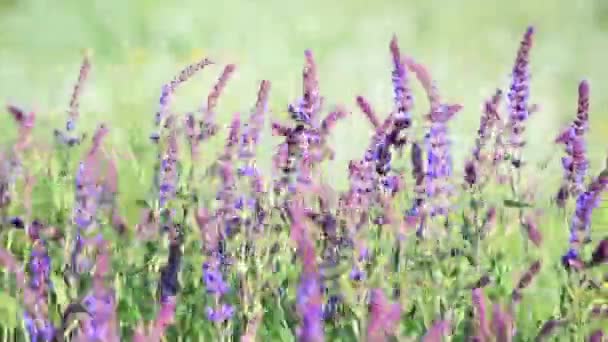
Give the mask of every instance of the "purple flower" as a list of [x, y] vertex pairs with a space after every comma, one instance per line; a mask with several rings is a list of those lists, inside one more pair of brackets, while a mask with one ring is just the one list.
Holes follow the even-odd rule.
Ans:
[[30, 338], [30, 341], [35, 342], [49, 342], [54, 340], [55, 334], [55, 328], [50, 321], [42, 321], [34, 318], [28, 313], [24, 311], [23, 317], [26, 329]]
[[30, 273], [30, 287], [34, 289], [39, 289], [42, 284], [47, 284], [51, 281], [49, 279], [51, 268], [51, 261], [49, 256], [47, 253], [45, 248], [41, 246], [41, 247], [34, 249], [31, 254], [30, 259], [27, 265], [28, 270]]
[[366, 272], [358, 267], [354, 265], [350, 273], [350, 278], [354, 281], [358, 282], [363, 280], [366, 276]]
[[579, 195], [576, 201], [576, 209], [570, 225], [570, 236], [569, 240], [570, 248], [563, 261], [568, 261], [574, 258], [578, 257], [578, 252], [581, 245], [582, 244], [590, 241], [591, 216], [593, 211], [599, 204], [602, 194], [608, 185], [608, 174], [604, 171], [588, 186], [587, 190]]
[[577, 114], [575, 119], [572, 124], [568, 127], [556, 138], [555, 142], [564, 144], [567, 155], [562, 158], [562, 166], [564, 170], [564, 179], [556, 197], [557, 202], [560, 207], [564, 206], [570, 194], [577, 196], [584, 191], [584, 183], [588, 168], [589, 162], [586, 155], [586, 144], [584, 135], [588, 129], [589, 95], [589, 85], [587, 81], [581, 81], [578, 90], [579, 93]]
[[517, 168], [521, 165], [521, 149], [524, 144], [524, 139], [523, 134], [525, 130], [524, 122], [528, 119], [529, 113], [530, 73], [529, 68], [530, 51], [533, 43], [534, 28], [529, 26], [521, 42], [511, 76], [511, 86], [508, 94], [509, 106], [509, 117], [508, 126], [510, 130], [510, 140], [512, 160], [513, 165]]
[[297, 302], [298, 310], [302, 318], [302, 322], [299, 328], [299, 341], [311, 342], [322, 341], [324, 340], [323, 324], [323, 315], [321, 295], [320, 284], [317, 278], [313, 276], [301, 280], [301, 282], [297, 292]]
[[217, 308], [207, 307], [206, 309], [207, 319], [211, 321], [216, 323], [220, 323], [229, 320], [234, 314], [234, 307], [230, 305], [226, 304], [222, 304]]
[[410, 120], [410, 111], [413, 105], [413, 97], [408, 85], [407, 70], [404, 62], [402, 59], [401, 53], [398, 44], [397, 37], [393, 36], [390, 45], [393, 66], [392, 79], [394, 94], [394, 100], [396, 108], [396, 112], [403, 116], [405, 120]]
[[175, 77], [172, 81], [162, 86], [159, 101], [159, 108], [155, 116], [155, 122], [158, 127], [165, 118], [169, 109], [171, 97], [177, 88], [193, 76], [196, 72], [213, 63], [206, 58], [205, 58], [195, 64], [189, 65], [181, 71], [179, 75]]
[[223, 276], [221, 272], [211, 267], [210, 263], [205, 263], [203, 266], [203, 280], [208, 293], [220, 295], [226, 294], [229, 290], [228, 284], [224, 281]]

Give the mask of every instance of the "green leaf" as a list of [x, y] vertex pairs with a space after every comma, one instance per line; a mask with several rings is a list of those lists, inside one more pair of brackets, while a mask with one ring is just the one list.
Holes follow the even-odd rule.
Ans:
[[19, 327], [19, 320], [17, 319], [20, 315], [20, 308], [19, 301], [5, 292], [0, 292], [0, 319], [2, 322], [2, 326], [9, 329], [15, 329]]
[[152, 207], [150, 203], [148, 203], [148, 201], [141, 199], [137, 199], [136, 201], [135, 199], [135, 204], [140, 207], [143, 208], [150, 208]]
[[503, 203], [505, 207], [514, 208], [529, 208], [533, 206], [531, 204], [515, 200], [505, 199], [503, 202]]

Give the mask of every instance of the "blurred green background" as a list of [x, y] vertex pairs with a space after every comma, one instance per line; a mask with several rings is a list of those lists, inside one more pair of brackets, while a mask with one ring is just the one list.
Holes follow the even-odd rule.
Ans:
[[[62, 119], [79, 66], [83, 49], [93, 49], [94, 72], [83, 96], [81, 107], [89, 125], [104, 120], [114, 127], [113, 139], [122, 139], [127, 131], [137, 130], [144, 139], [151, 128], [161, 84], [171, 79], [185, 65], [206, 54], [219, 64], [201, 73], [179, 91], [175, 104], [178, 110], [191, 110], [199, 106], [224, 64], [237, 63], [238, 71], [219, 103], [225, 124], [231, 112], [248, 110], [254, 104], [258, 81], [265, 78], [274, 82], [271, 96], [273, 116], [282, 116], [288, 102], [300, 95], [303, 49], [310, 48], [315, 52], [320, 71], [321, 90], [329, 105], [346, 104], [355, 114], [339, 126], [333, 138], [337, 154], [336, 166], [343, 167], [347, 160], [360, 156], [369, 137], [369, 127], [353, 103], [358, 93], [367, 96], [379, 112], [386, 113], [392, 106], [388, 44], [392, 34], [397, 33], [403, 53], [413, 56], [430, 68], [446, 100], [463, 104], [466, 108], [452, 124], [456, 160], [462, 160], [473, 141], [481, 103], [497, 87], [506, 88], [519, 40], [527, 25], [537, 26], [536, 44], [532, 53], [532, 101], [543, 107], [529, 122], [529, 155], [534, 159], [560, 152], [552, 147], [551, 141], [560, 126], [573, 117], [576, 108], [577, 82], [582, 78], [590, 79], [592, 87], [592, 102], [590, 148], [593, 170], [599, 169], [606, 149], [602, 137], [608, 132], [607, 109], [608, 71], [604, 64], [608, 57], [608, 2], [603, 0], [485, 1], [480, 0], [376, 1], [349, 0], [321, 1], [232, 0], [212, 1], [190, 0], [164, 1], [0, 0], [0, 99], [36, 108], [42, 120]], [[427, 110], [426, 98], [419, 96], [416, 102], [418, 116]], [[559, 173], [557, 160], [552, 170]], [[39, 127], [38, 132], [43, 132], [48, 126]]]
[[[509, 75], [522, 34], [528, 25], [536, 25], [537, 31], [532, 56], [532, 101], [542, 107], [529, 121], [527, 158], [540, 162], [554, 155], [546, 174], [537, 174], [537, 180], [557, 183], [562, 175], [558, 160], [563, 153], [551, 143], [560, 127], [574, 117], [576, 110], [577, 84], [583, 78], [589, 79], [592, 87], [589, 145], [592, 176], [602, 168], [607, 149], [605, 137], [608, 132], [608, 67], [608, 0], [425, 0], [361, 0], [307, 1], [177, 0], [160, 2], [155, 0], [0, 0], [0, 100], [36, 109], [39, 115], [38, 136], [50, 139], [54, 128], [62, 125], [84, 48], [93, 50], [93, 72], [82, 98], [81, 107], [85, 124], [89, 129], [102, 121], [110, 123], [112, 140], [121, 150], [119, 162], [123, 211], [131, 222], [137, 222], [140, 209], [132, 203], [146, 195], [152, 176], [155, 150], [147, 141], [152, 125], [162, 84], [170, 80], [186, 65], [206, 55], [218, 64], [203, 71], [179, 90], [175, 100], [175, 109], [185, 111], [199, 107], [225, 64], [236, 63], [239, 69], [218, 103], [224, 125], [234, 111], [247, 112], [254, 103], [259, 80], [272, 80], [271, 105], [273, 119], [284, 117], [287, 102], [300, 97], [303, 51], [308, 48], [314, 51], [320, 71], [321, 92], [329, 106], [342, 104], [353, 110], [353, 115], [339, 124], [332, 138], [337, 157], [328, 167], [331, 184], [345, 186], [346, 162], [361, 156], [369, 138], [369, 126], [354, 104], [355, 95], [365, 95], [379, 112], [386, 113], [392, 108], [391, 69], [388, 46], [392, 35], [397, 33], [402, 51], [427, 65], [436, 79], [446, 101], [462, 103], [465, 108], [451, 124], [455, 158], [460, 166], [474, 141], [482, 103], [497, 87], [508, 88]], [[542, 223], [549, 241], [547, 250], [555, 257], [563, 252], [566, 231], [559, 216]], [[8, 115], [0, 116], [0, 142], [11, 138], [16, 131]], [[419, 86], [414, 80], [416, 95], [416, 118], [426, 112], [428, 106]], [[275, 140], [265, 139], [259, 160], [267, 167]], [[500, 235], [500, 244], [519, 252], [519, 235], [512, 234], [506, 240]], [[223, 144], [219, 138], [204, 150], [206, 159]], [[546, 200], [555, 194], [557, 187], [552, 184], [540, 188]], [[606, 214], [594, 222], [594, 231], [603, 235]], [[554, 288], [555, 274], [550, 272], [541, 288]], [[547, 298], [539, 295], [530, 297], [540, 308]], [[416, 137], [422, 138], [422, 125], [420, 119], [416, 123]]]

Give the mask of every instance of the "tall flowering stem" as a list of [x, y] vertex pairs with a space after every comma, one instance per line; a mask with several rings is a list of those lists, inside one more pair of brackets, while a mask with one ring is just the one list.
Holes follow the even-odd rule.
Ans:
[[134, 333], [133, 342], [160, 342], [169, 326], [174, 323], [176, 311], [177, 297], [179, 290], [178, 274], [181, 266], [182, 253], [181, 248], [183, 238], [175, 225], [169, 229], [169, 254], [167, 263], [162, 269], [159, 283], [160, 291], [160, 308], [154, 321], [151, 322], [148, 327], [144, 327], [141, 323]]
[[312, 144], [318, 144], [320, 140], [318, 129], [319, 123], [316, 117], [321, 109], [321, 98], [319, 94], [316, 64], [311, 50], [305, 50], [305, 65], [303, 71], [303, 97], [294, 103], [288, 106], [288, 111], [294, 124], [292, 127], [286, 126], [279, 123], [273, 123], [273, 134], [284, 137], [286, 141], [278, 146], [278, 150], [274, 157], [274, 168], [280, 173], [280, 177], [275, 183], [275, 193], [293, 192], [297, 181], [305, 182], [312, 168], [309, 150]]
[[253, 228], [257, 231], [261, 230], [266, 214], [262, 208], [263, 200], [263, 195], [265, 191], [261, 173], [257, 166], [255, 157], [260, 138], [260, 134], [264, 125], [264, 117], [267, 111], [268, 97], [271, 85], [269, 81], [262, 81], [259, 87], [256, 104], [250, 115], [249, 120], [244, 126], [240, 137], [238, 149], [238, 160], [240, 165], [237, 169], [237, 175], [241, 182], [241, 189], [243, 194], [237, 199], [236, 208], [241, 212], [243, 221], [247, 223], [247, 236], [251, 233], [249, 228]]
[[467, 214], [467, 222], [463, 233], [466, 239], [470, 240], [474, 247], [476, 256], [478, 256], [479, 248], [479, 241], [484, 237], [486, 222], [483, 211], [485, 210], [487, 214], [492, 207], [488, 208], [484, 198], [483, 191], [499, 170], [494, 163], [494, 154], [499, 147], [496, 144], [496, 140], [501, 134], [501, 119], [498, 110], [503, 95], [501, 90], [497, 89], [491, 97], [484, 102], [478, 130], [471, 156], [465, 161], [464, 170], [464, 177], [463, 188], [468, 191], [471, 197], [469, 211]]
[[109, 280], [111, 269], [111, 263], [109, 247], [107, 242], [99, 235], [88, 239], [87, 244], [95, 245], [97, 252], [95, 263], [95, 270], [90, 291], [83, 299], [81, 303], [89, 315], [89, 317], [80, 323], [80, 340], [95, 341], [103, 341], [116, 342], [120, 341], [119, 327], [119, 323], [117, 315], [117, 306], [116, 293], [110, 286]]
[[533, 45], [534, 31], [534, 27], [529, 27], [526, 31], [520, 45], [512, 72], [510, 89], [507, 95], [508, 99], [509, 113], [507, 124], [507, 128], [509, 131], [509, 142], [511, 163], [515, 169], [520, 169], [522, 162], [522, 149], [525, 144], [525, 139], [524, 135], [526, 122], [529, 117], [530, 73], [530, 51]]
[[310, 186], [314, 173], [318, 171], [317, 166], [326, 159], [333, 158], [333, 152], [326, 144], [327, 139], [336, 122], [348, 114], [343, 108], [338, 107], [323, 118], [319, 117], [323, 100], [319, 93], [316, 65], [311, 51], [306, 49], [305, 54], [306, 63], [303, 72], [303, 97], [295, 103], [288, 105], [288, 111], [294, 124], [290, 126], [276, 122], [272, 123], [273, 135], [284, 137], [284, 142], [279, 145], [273, 160], [274, 169], [278, 174], [278, 179], [275, 180], [274, 191], [277, 195], [294, 193], [297, 184]]
[[291, 236], [297, 247], [297, 253], [302, 263], [302, 267], [301, 280], [297, 292], [297, 302], [296, 307], [301, 319], [301, 323], [297, 330], [297, 335], [298, 341], [305, 342], [320, 342], [324, 341], [323, 319], [321, 284], [321, 280], [316, 259], [315, 248], [314, 243], [310, 236], [305, 224], [305, 218], [303, 210], [298, 203], [292, 202], [289, 209], [292, 220], [291, 229]]
[[585, 183], [589, 162], [586, 153], [586, 142], [584, 136], [588, 129], [589, 123], [589, 98], [590, 90], [589, 83], [584, 80], [580, 82], [578, 89], [578, 107], [576, 117], [572, 123], [556, 138], [556, 142], [563, 144], [567, 155], [562, 158], [562, 164], [564, 171], [564, 178], [556, 197], [556, 202], [560, 207], [564, 207], [567, 200], [571, 195], [575, 197], [584, 191]]
[[591, 241], [590, 232], [591, 234], [591, 222], [593, 210], [598, 206], [602, 195], [608, 185], [608, 172], [602, 171], [587, 187], [586, 191], [582, 193], [577, 197], [576, 204], [576, 208], [570, 224], [569, 250], [563, 258], [564, 265], [568, 267], [576, 263], [580, 256], [580, 249], [583, 244]]
[[76, 129], [77, 122], [80, 116], [80, 99], [84, 89], [86, 82], [90, 75], [92, 66], [89, 52], [87, 51], [84, 56], [76, 83], [74, 85], [67, 112], [68, 117], [65, 126], [65, 131], [60, 129], [55, 129], [55, 135], [61, 145], [65, 145], [69, 147], [74, 146], [82, 142], [86, 134], [75, 135], [74, 132]]
[[185, 129], [186, 137], [190, 146], [191, 158], [194, 164], [199, 158], [199, 147], [200, 143], [207, 140], [216, 134], [218, 130], [217, 124], [215, 122], [215, 113], [218, 101], [225, 89], [228, 82], [236, 70], [235, 64], [227, 64], [222, 73], [209, 93], [207, 97], [207, 103], [200, 108], [201, 117], [197, 117], [193, 112], [186, 113], [185, 124]]
[[388, 336], [395, 334], [397, 328], [400, 320], [402, 311], [400, 303], [391, 303], [381, 289], [372, 289], [370, 295], [370, 306], [368, 323], [367, 328], [367, 342], [378, 342], [385, 341]]
[[[426, 68], [412, 59], [406, 59], [408, 65], [414, 72], [427, 93], [430, 105], [430, 110], [426, 117], [429, 127], [425, 137], [425, 147], [427, 154], [425, 169], [425, 184], [427, 205], [419, 215], [433, 217], [437, 216], [446, 217], [451, 207], [451, 199], [453, 192], [450, 178], [452, 174], [452, 159], [450, 149], [451, 142], [449, 138], [447, 123], [462, 109], [462, 105], [446, 104], [442, 102], [437, 88]], [[418, 230], [419, 235], [423, 234], [424, 227], [420, 226]]]
[[[161, 125], [169, 114], [171, 99], [174, 95], [175, 91], [184, 83], [187, 81], [199, 71], [211, 64], [213, 64], [213, 62], [206, 58], [204, 58], [197, 63], [189, 65], [185, 68], [172, 80], [168, 83], [162, 86], [160, 99], [159, 100], [159, 108], [155, 115], [155, 123], [158, 128]], [[160, 136], [160, 132], [156, 132], [150, 137], [154, 140], [158, 140]]]
[[237, 234], [242, 224], [237, 210], [236, 181], [233, 164], [235, 155], [240, 141], [241, 122], [238, 112], [233, 117], [224, 150], [218, 162], [219, 168], [219, 176], [221, 180], [221, 187], [216, 196], [219, 205], [213, 216], [203, 209], [199, 209], [197, 216], [197, 221], [202, 234], [204, 243], [203, 252], [207, 258], [202, 265], [203, 273], [203, 280], [207, 293], [211, 294], [214, 300], [213, 304], [206, 307], [207, 319], [215, 323], [219, 327], [225, 322], [231, 319], [234, 314], [234, 306], [223, 302], [223, 298], [230, 290], [229, 284], [224, 279], [224, 271], [230, 262], [226, 253], [226, 239]]
[[53, 285], [50, 279], [51, 269], [51, 260], [48, 253], [46, 241], [42, 239], [41, 232], [41, 225], [37, 224], [32, 224], [28, 232], [33, 244], [29, 260], [26, 267], [29, 275], [29, 279], [28, 286], [33, 297], [25, 299], [32, 301], [34, 311], [28, 310], [24, 310], [24, 319], [27, 331], [32, 341], [52, 341], [56, 332], [56, 328], [50, 320], [48, 316], [48, 309], [47, 305], [49, 292], [53, 290]]
[[488, 316], [483, 289], [479, 287], [477, 287], [472, 290], [472, 300], [474, 309], [475, 321], [475, 337], [478, 341], [483, 342], [490, 340], [490, 332]]
[[233, 307], [227, 304], [221, 304], [221, 298], [230, 290], [229, 285], [225, 282], [222, 270], [223, 263], [226, 262], [222, 247], [222, 238], [220, 230], [221, 226], [218, 220], [210, 214], [204, 209], [199, 209], [196, 215], [196, 220], [200, 230], [203, 241], [203, 249], [206, 259], [202, 266], [203, 276], [202, 280], [207, 292], [212, 295], [215, 301], [215, 305], [206, 307], [207, 319], [213, 322], [221, 323], [231, 318], [234, 312]]
[[102, 142], [109, 132], [108, 128], [104, 124], [100, 125], [92, 139], [92, 145], [82, 162], [80, 162], [75, 178], [75, 197], [72, 220], [75, 227], [74, 245], [72, 249], [70, 261], [70, 269], [72, 276], [76, 276], [92, 266], [91, 260], [79, 254], [85, 249], [85, 237], [95, 235], [97, 231], [98, 210], [103, 200], [105, 190], [103, 181], [104, 173], [103, 161], [101, 147]]
[[499, 134], [501, 118], [498, 109], [502, 99], [503, 94], [501, 90], [497, 89], [490, 99], [487, 100], [484, 104], [477, 135], [471, 157], [465, 164], [465, 168], [464, 172], [465, 178], [465, 185], [469, 187], [483, 187], [489, 181], [490, 175], [488, 171], [492, 170], [491, 164], [493, 160], [493, 156], [489, 150], [491, 142], [495, 142], [496, 138]]
[[158, 173], [158, 196], [160, 208], [166, 208], [169, 201], [175, 197], [177, 190], [177, 185], [179, 178], [178, 168], [179, 150], [178, 140], [176, 128], [173, 125], [173, 117], [170, 118], [171, 123], [169, 127], [170, 131], [168, 133], [166, 138], [164, 152], [159, 156], [160, 162]]
[[14, 105], [7, 105], [7, 110], [18, 127], [18, 135], [12, 146], [12, 151], [6, 154], [0, 151], [0, 222], [5, 222], [7, 218], [7, 210], [12, 201], [12, 191], [19, 176], [25, 177], [28, 172], [25, 168], [24, 164], [24, 160], [32, 146], [31, 135], [35, 122], [36, 116], [33, 111], [28, 112]]
[[394, 109], [392, 114], [393, 118], [393, 126], [389, 134], [389, 139], [395, 148], [400, 148], [407, 143], [407, 136], [403, 136], [410, 127], [412, 122], [411, 111], [413, 107], [413, 95], [409, 83], [406, 65], [400, 51], [398, 44], [397, 36], [393, 36], [389, 45], [393, 64], [392, 79], [394, 95]]
[[75, 129], [76, 120], [80, 117], [79, 102], [81, 94], [84, 88], [84, 84], [89, 76], [91, 68], [90, 56], [86, 52], [80, 69], [78, 78], [73, 90], [69, 105], [68, 116], [69, 116], [68, 120], [66, 124], [66, 129], [69, 133]]
[[29, 280], [26, 276], [23, 265], [20, 264], [9, 251], [0, 248], [0, 266], [2, 266], [9, 272], [15, 275], [17, 285], [23, 292], [22, 298], [24, 307], [24, 319], [27, 331], [32, 341], [41, 342], [51, 342], [55, 337], [56, 329], [52, 324], [48, 316], [48, 304], [47, 295], [50, 283], [48, 279], [50, 272], [50, 261], [46, 252], [46, 247], [42, 241], [34, 242], [32, 255], [28, 264], [28, 271], [32, 272]]
[[349, 165], [349, 174], [350, 188], [343, 198], [343, 202], [349, 211], [356, 211], [362, 208], [369, 208], [372, 203], [379, 203], [377, 196], [387, 194], [392, 197], [401, 189], [401, 176], [392, 172], [393, 150], [401, 150], [408, 141], [408, 130], [412, 124], [411, 112], [413, 105], [413, 97], [409, 82], [405, 60], [401, 53], [396, 36], [392, 36], [389, 46], [393, 68], [391, 77], [394, 99], [394, 108], [382, 123], [370, 104], [363, 96], [357, 96], [356, 103], [372, 125], [375, 131], [365, 152], [364, 157], [360, 160], [351, 161]]

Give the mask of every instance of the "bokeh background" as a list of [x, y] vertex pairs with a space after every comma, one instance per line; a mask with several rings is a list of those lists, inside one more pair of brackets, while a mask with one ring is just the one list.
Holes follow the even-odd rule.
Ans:
[[[575, 114], [577, 81], [588, 78], [592, 86], [591, 134], [589, 139], [593, 170], [603, 167], [601, 160], [606, 150], [604, 136], [608, 131], [606, 118], [608, 81], [608, 2], [603, 0], [486, 1], [482, 0], [420, 1], [306, 0], [209, 1], [193, 0], [158, 1], [152, 0], [115, 1], [111, 0], [0, 0], [0, 99], [35, 108], [43, 122], [61, 123], [84, 49], [92, 49], [94, 68], [80, 106], [90, 127], [101, 121], [108, 122], [113, 128], [112, 139], [119, 142], [133, 139], [133, 133], [145, 139], [151, 128], [161, 86], [187, 64], [203, 56], [210, 56], [218, 65], [199, 74], [179, 91], [175, 104], [177, 110], [194, 110], [204, 101], [208, 90], [226, 63], [237, 63], [238, 71], [219, 104], [224, 124], [235, 110], [246, 112], [254, 104], [258, 81], [268, 79], [274, 83], [271, 95], [273, 118], [284, 116], [287, 102], [300, 96], [303, 52], [308, 47], [315, 52], [320, 71], [321, 89], [328, 105], [343, 104], [353, 110], [354, 115], [339, 125], [333, 142], [338, 154], [331, 169], [342, 171], [348, 160], [361, 155], [369, 136], [369, 127], [355, 106], [354, 96], [364, 94], [379, 112], [386, 113], [391, 107], [390, 58], [387, 45], [393, 33], [398, 36], [402, 51], [427, 65], [433, 73], [446, 100], [463, 104], [465, 109], [451, 125], [457, 160], [461, 160], [473, 142], [481, 104], [498, 86], [505, 89], [521, 35], [530, 23], [538, 28], [532, 59], [532, 101], [541, 105], [542, 110], [529, 120], [529, 159], [560, 153], [550, 143], [559, 127]], [[426, 99], [421, 94], [416, 102], [418, 117], [428, 110]], [[50, 125], [40, 125], [37, 131], [50, 137]], [[554, 173], [561, 172], [555, 157]], [[268, 143], [264, 147], [269, 153], [272, 144]]]
[[[220, 120], [225, 125], [234, 111], [247, 112], [254, 104], [259, 80], [272, 80], [271, 107], [273, 119], [284, 118], [288, 102], [300, 96], [304, 49], [312, 49], [316, 56], [322, 93], [328, 106], [346, 105], [354, 114], [339, 124], [332, 139], [337, 158], [326, 167], [328, 181], [339, 188], [346, 185], [346, 162], [361, 156], [369, 139], [370, 127], [355, 105], [354, 96], [365, 95], [380, 113], [387, 113], [392, 107], [389, 44], [392, 35], [397, 34], [402, 51], [429, 67], [446, 101], [464, 104], [464, 109], [450, 125], [457, 169], [473, 144], [482, 103], [498, 86], [506, 91], [515, 55], [522, 35], [528, 25], [535, 25], [537, 32], [532, 53], [532, 101], [542, 108], [529, 120], [526, 157], [533, 163], [542, 163], [553, 156], [546, 171], [535, 176], [548, 184], [539, 188], [547, 200], [555, 194], [561, 175], [559, 160], [563, 152], [551, 144], [560, 127], [575, 117], [578, 82], [585, 77], [591, 84], [591, 130], [588, 137], [592, 176], [602, 169], [608, 148], [608, 67], [608, 0], [249, 0], [0, 0], [0, 101], [36, 109], [39, 121], [34, 133], [43, 141], [52, 139], [52, 129], [64, 125], [65, 113], [85, 48], [93, 51], [93, 71], [81, 101], [82, 120], [89, 132], [102, 121], [111, 126], [110, 140], [118, 152], [122, 212], [130, 222], [138, 222], [140, 208], [132, 204], [144, 197], [152, 180], [155, 149], [148, 142], [162, 84], [168, 82], [186, 65], [206, 55], [218, 64], [203, 71], [178, 91], [174, 107], [178, 112], [199, 108], [225, 64], [234, 63], [239, 67], [219, 103]], [[551, 222], [543, 222], [548, 259], [555, 260], [564, 252], [567, 231], [562, 217], [554, 215]], [[557, 299], [556, 273], [549, 272], [538, 283], [539, 295], [530, 296], [530, 308], [541, 311], [549, 296]], [[9, 115], [0, 115], [0, 143], [15, 136], [15, 128]], [[522, 250], [519, 234], [498, 237], [500, 245], [508, 246], [511, 258]], [[275, 139], [264, 139], [258, 160], [268, 169]], [[429, 108], [418, 84], [414, 81], [416, 97], [416, 118], [420, 118]], [[205, 145], [205, 160], [210, 162], [223, 143], [220, 137]], [[605, 211], [594, 223], [594, 235], [605, 236], [607, 216]], [[421, 120], [415, 121], [417, 139], [423, 136]], [[51, 196], [40, 196], [40, 201], [55, 201]], [[513, 257], [513, 264], [523, 263], [523, 258]], [[54, 208], [44, 203], [34, 204], [42, 208]]]

